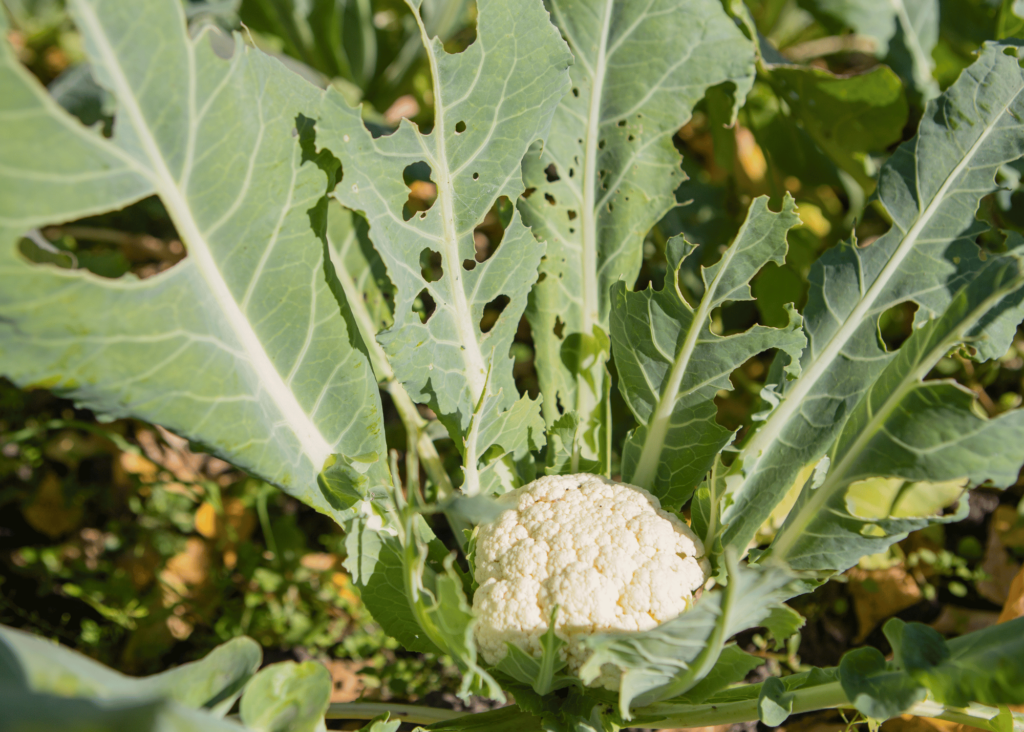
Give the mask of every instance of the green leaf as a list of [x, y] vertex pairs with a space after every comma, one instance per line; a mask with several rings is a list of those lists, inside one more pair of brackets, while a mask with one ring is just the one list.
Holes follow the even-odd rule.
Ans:
[[841, 168], [854, 176], [864, 188], [873, 187], [871, 164], [866, 165], [865, 154], [882, 152], [900, 139], [907, 120], [908, 108], [900, 79], [888, 67], [877, 67], [862, 74], [839, 76], [815, 67], [788, 65], [771, 65], [767, 77], [775, 90], [786, 102], [792, 116], [826, 154]]
[[207, 709], [212, 714], [219, 717], [227, 713], [260, 664], [261, 650], [253, 640], [245, 637], [234, 639], [214, 649], [204, 658], [152, 676], [140, 678], [130, 677], [110, 669], [83, 655], [42, 638], [0, 625], [0, 642], [13, 652], [22, 670], [28, 686], [33, 692], [63, 695], [84, 696], [115, 700], [135, 700], [141, 698], [170, 699], [186, 707]]
[[716, 455], [732, 439], [732, 433], [716, 422], [717, 408], [713, 400], [720, 389], [731, 389], [730, 374], [754, 355], [773, 348], [784, 350], [793, 362], [797, 362], [806, 341], [799, 327], [800, 317], [791, 312], [788, 326], [782, 330], [760, 326], [730, 337], [720, 337], [711, 331], [712, 311], [726, 302], [752, 300], [749, 282], [767, 262], [784, 263], [787, 231], [799, 222], [792, 197], [786, 196], [780, 214], [769, 211], [766, 197], [756, 198], [736, 239], [717, 263], [703, 270], [704, 295], [695, 309], [686, 302], [678, 275], [683, 262], [695, 247], [681, 238], [671, 239], [667, 245], [672, 274], [661, 291], [630, 292], [622, 281], [612, 287], [611, 335], [619, 380], [619, 388], [640, 426], [629, 436], [623, 449], [622, 468], [623, 480], [651, 491], [665, 504], [673, 508], [681, 506], [710, 469]]
[[489, 711], [476, 714], [468, 714], [450, 721], [436, 723], [426, 728], [419, 728], [417, 732], [421, 729], [437, 732], [540, 732], [544, 729], [539, 718], [524, 712], [514, 705], [510, 705]]
[[561, 673], [567, 666], [563, 651], [567, 644], [555, 634], [555, 626], [558, 609], [557, 605], [552, 609], [548, 629], [540, 638], [541, 658], [535, 658], [514, 644], [506, 641], [507, 655], [494, 667], [499, 671], [531, 687], [536, 694], [543, 696], [555, 690], [579, 683], [579, 680]]
[[1024, 3], [1019, 0], [1002, 0], [1000, 7], [997, 21], [996, 38], [1000, 39], [1024, 36]]
[[834, 32], [844, 27], [873, 40], [876, 46], [875, 55], [889, 65], [902, 78], [921, 105], [938, 95], [938, 85], [932, 75], [934, 64], [932, 53], [939, 38], [939, 0], [897, 0], [881, 5], [873, 0], [800, 0], [800, 5], [808, 10], [828, 28]]
[[[9, 118], [0, 148], [0, 186], [7, 192], [0, 203], [0, 369], [19, 385], [48, 387], [108, 416], [134, 416], [163, 425], [277, 485], [327, 514], [334, 511], [316, 488], [316, 477], [330, 455], [385, 455], [379, 397], [371, 369], [342, 316], [324, 273], [324, 246], [313, 229], [322, 226], [326, 177], [301, 149], [309, 126], [297, 117], [318, 105], [320, 92], [238, 38], [232, 59], [221, 59], [210, 46], [211, 29], [189, 40], [179, 1], [148, 0], [127, 6], [114, 0], [74, 0], [69, 4], [98, 83], [116, 97], [118, 113], [111, 139], [87, 129], [57, 107], [15, 59], [6, 43], [0, 44], [0, 106]], [[190, 255], [169, 271], [142, 281], [130, 276], [108, 281], [84, 272], [29, 264], [16, 252], [17, 237], [34, 227], [114, 210], [154, 193], [161, 199]]]
[[839, 667], [839, 678], [842, 688], [850, 702], [859, 712], [872, 719], [883, 720], [900, 715], [926, 696], [926, 690], [904, 672], [891, 669], [880, 652], [876, 648], [866, 647], [847, 652], [841, 660]]
[[[365, 518], [356, 521], [346, 535], [345, 545], [348, 556], [344, 565], [360, 589], [360, 596], [375, 620], [387, 634], [396, 639], [407, 650], [420, 653], [442, 653], [441, 649], [430, 639], [410, 607], [410, 600], [406, 594], [403, 546], [395, 535], [367, 525]], [[425, 521], [420, 518], [416, 522], [421, 540], [430, 546], [435, 556], [444, 556], [447, 551], [430, 530]], [[428, 566], [424, 572], [434, 572]]]
[[213, 732], [240, 732], [240, 727], [212, 717], [193, 712], [193, 718], [188, 720], [193, 726], [181, 725], [184, 710], [169, 711], [160, 701], [141, 701], [135, 700], [117, 703], [99, 703], [90, 699], [63, 697], [29, 692], [24, 690], [0, 687], [0, 708], [4, 713], [0, 728], [7, 732], [104, 732], [108, 730], [131, 730], [135, 732], [189, 732], [196, 729]]
[[[796, 380], [772, 384], [765, 395], [777, 404], [734, 460], [730, 504], [724, 508], [725, 543], [743, 550], [804, 467], [817, 462], [835, 440], [854, 406], [894, 356], [884, 350], [877, 335], [878, 316], [893, 305], [910, 300], [919, 304], [917, 316], [919, 323], [944, 312], [954, 294], [982, 268], [974, 240], [981, 226], [973, 219], [981, 196], [994, 189], [994, 175], [999, 166], [1020, 156], [1024, 145], [1024, 76], [1016, 58], [1017, 44], [986, 44], [974, 66], [939, 98], [930, 103], [916, 138], [900, 146], [881, 171], [877, 201], [894, 221], [890, 231], [866, 247], [847, 242], [827, 251], [811, 269], [811, 289], [803, 317], [810, 344], [801, 361], [802, 372]], [[988, 338], [973, 344], [982, 359], [1001, 356], [1009, 345], [1011, 328], [987, 328]]]
[[737, 633], [760, 624], [775, 606], [791, 595], [792, 576], [775, 568], [750, 568], [733, 564], [730, 568], [727, 587], [704, 593], [692, 609], [650, 630], [636, 633], [608, 633], [591, 635], [583, 643], [592, 653], [579, 671], [580, 678], [587, 684], [596, 678], [604, 664], [610, 664], [622, 672], [619, 692], [619, 714], [626, 720], [630, 719], [630, 706], [640, 708], [654, 702], [683, 694], [694, 687], [712, 671], [728, 639]]
[[377, 513], [382, 514], [391, 508], [392, 504], [390, 493], [391, 477], [382, 457], [375, 453], [349, 458], [342, 456], [328, 460], [324, 470], [318, 477], [318, 483], [321, 493], [327, 502], [334, 510], [336, 520], [343, 524], [361, 513], [365, 516], [369, 516], [369, 506], [365, 502], [377, 507]]
[[389, 721], [390, 715], [386, 713], [371, 720], [368, 724], [361, 728], [361, 732], [397, 732], [402, 723], [400, 719]]
[[443, 512], [447, 515], [454, 515], [462, 517], [470, 524], [490, 523], [498, 518], [508, 507], [499, 501], [485, 495], [469, 496], [457, 495], [437, 505], [437, 511]]
[[330, 703], [333, 686], [330, 673], [321, 663], [310, 661], [299, 664], [289, 661], [271, 665], [261, 670], [251, 681], [241, 699], [239, 713], [244, 725], [260, 732], [317, 732], [324, 729], [324, 716]]
[[821, 486], [805, 488], [769, 550], [768, 556], [798, 569], [843, 570], [856, 563], [861, 556], [876, 553], [932, 521], [948, 521], [961, 516], [943, 516], [941, 512], [907, 517], [909, 503], [894, 500], [880, 518], [854, 514], [846, 491], [853, 483], [878, 475], [934, 483], [964, 479], [975, 485], [990, 479], [997, 488], [1014, 484], [1024, 461], [1024, 410], [1012, 411], [990, 420], [976, 414], [974, 393], [950, 381], [923, 381], [930, 371], [952, 348], [970, 338], [971, 334], [1007, 318], [1014, 323], [1023, 319], [1024, 260], [1015, 255], [990, 258], [982, 272], [956, 296], [942, 317], [923, 325], [906, 341], [853, 410], [830, 454], [831, 468]]
[[542, 150], [534, 149], [523, 163], [524, 180], [532, 192], [518, 203], [524, 219], [547, 245], [541, 280], [532, 293], [527, 314], [532, 330], [546, 423], [551, 426], [564, 410], [576, 410], [582, 424], [582, 458], [607, 461], [602, 432], [604, 363], [607, 359], [599, 344], [609, 331], [610, 287], [621, 279], [632, 287], [642, 262], [642, 243], [650, 228], [676, 204], [674, 192], [684, 178], [671, 136], [690, 119], [694, 107], [712, 86], [731, 86], [734, 114], [754, 81], [754, 49], [717, 0], [657, 0], [651, 3], [553, 0], [552, 17], [568, 41], [576, 59], [571, 71], [573, 91], [564, 97]]
[[419, 545], [409, 544], [405, 548], [404, 569], [406, 576], [406, 594], [413, 606], [413, 612], [420, 626], [437, 646], [441, 647], [456, 661], [463, 675], [459, 697], [467, 700], [470, 694], [480, 694], [499, 701], [505, 701], [505, 695], [494, 678], [478, 664], [473, 629], [475, 618], [463, 588], [463, 582], [454, 569], [454, 553], [444, 559], [443, 570], [439, 572], [428, 571], [425, 565], [426, 547], [421, 541]]
[[800, 613], [785, 605], [774, 606], [762, 623], [769, 632], [774, 642], [773, 648], [777, 650], [805, 624], [805, 619]]
[[[437, 39], [426, 44], [434, 82], [435, 117], [433, 131], [425, 135], [406, 121], [391, 135], [374, 139], [359, 117], [336, 93], [329, 91], [318, 122], [317, 145], [330, 149], [341, 161], [344, 175], [333, 195], [343, 204], [366, 215], [373, 239], [395, 287], [394, 326], [378, 336], [398, 377], [415, 400], [429, 404], [437, 412], [464, 453], [465, 491], [480, 492], [479, 460], [489, 453], [493, 436], [515, 431], [518, 443], [501, 446], [501, 455], [526, 449], [523, 422], [536, 405], [519, 404], [508, 353], [544, 248], [514, 214], [497, 249], [485, 262], [476, 262], [473, 232], [501, 195], [514, 199], [523, 191], [518, 168], [530, 143], [546, 134], [556, 104], [567, 89], [570, 55], [539, 0], [509, 5], [498, 0], [483, 0], [478, 7], [477, 40], [461, 54], [447, 54]], [[410, 193], [403, 180], [409, 167], [428, 168], [438, 194], [431, 208], [404, 221], [403, 209]], [[485, 333], [480, 326], [485, 307], [501, 298], [506, 304], [496, 323]], [[417, 299], [431, 299], [436, 308], [424, 323], [412, 306]], [[422, 257], [438, 259], [442, 273], [439, 279], [421, 269]], [[476, 84], [481, 79], [503, 79], [502, 83]]]
[[[376, 334], [393, 324], [393, 310], [394, 291], [383, 262], [374, 247], [369, 235], [369, 227], [364, 218], [340, 205], [332, 199], [328, 208], [328, 220], [326, 232], [334, 272], [342, 284], [343, 289], [349, 302], [358, 298], [363, 301], [366, 315], [366, 332]], [[354, 315], [358, 316], [359, 309], [350, 305]]]
[[769, 677], [762, 683], [758, 703], [758, 716], [760, 721], [770, 727], [776, 727], [782, 725], [792, 712], [794, 695], [787, 692], [782, 681], [776, 677]]
[[727, 645], [723, 649], [711, 671], [698, 683], [684, 694], [669, 701], [696, 704], [701, 703], [730, 685], [741, 682], [745, 679], [749, 672], [765, 663], [765, 659], [748, 654], [736, 645]]
[[595, 460], [588, 460], [581, 457], [583, 449], [582, 423], [579, 414], [574, 410], [568, 410], [551, 424], [547, 434], [547, 446], [545, 474], [550, 475], [583, 472], [595, 474], [600, 472], [600, 463]]
[[893, 647], [896, 661], [940, 703], [956, 707], [966, 707], [974, 702], [993, 705], [1024, 704], [1024, 618], [1019, 618], [956, 638], [948, 642], [932, 628], [919, 623], [905, 623], [894, 617], [882, 628]]

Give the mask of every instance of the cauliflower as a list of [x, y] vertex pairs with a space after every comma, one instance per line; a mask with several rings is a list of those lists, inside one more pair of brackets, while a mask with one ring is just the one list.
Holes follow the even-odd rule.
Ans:
[[[659, 500], [643, 489], [587, 474], [543, 477], [501, 498], [512, 505], [492, 523], [481, 526], [477, 537], [474, 574], [479, 586], [472, 602], [477, 619], [475, 635], [479, 651], [488, 664], [496, 664], [507, 654], [506, 640], [539, 658], [541, 651], [540, 638], [547, 630], [552, 610], [557, 604], [556, 634], [565, 641], [569, 670], [575, 673], [588, 657], [581, 640], [591, 634], [608, 631], [643, 631], [675, 617], [691, 607], [694, 592], [704, 584], [709, 568], [701, 541], [681, 519], [661, 509]], [[603, 673], [599, 683], [610, 687], [617, 682]]]

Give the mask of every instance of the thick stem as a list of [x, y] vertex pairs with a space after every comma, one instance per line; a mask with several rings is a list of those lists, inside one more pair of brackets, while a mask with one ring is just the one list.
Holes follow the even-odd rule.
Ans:
[[[377, 328], [355, 283], [345, 268], [334, 242], [329, 242], [328, 249], [336, 277], [342, 288], [352, 314], [368, 353], [371, 366], [381, 388], [388, 392], [406, 430], [410, 435], [415, 434], [416, 450], [427, 474], [437, 487], [439, 498], [443, 500], [454, 494], [454, 488], [432, 441], [425, 431], [427, 423], [419, 413], [416, 405], [403, 385], [398, 381], [383, 349], [376, 340]], [[456, 535], [461, 539], [461, 532], [453, 525]]]
[[[678, 705], [666, 703], [653, 705], [642, 710], [644, 720], [642, 726], [655, 729], [667, 729], [712, 726], [758, 720], [758, 698], [719, 704]], [[996, 732], [998, 728], [995, 722], [999, 710], [990, 706], [974, 705], [967, 709], [947, 707], [934, 701], [926, 700], [913, 705], [906, 713], [915, 716], [942, 719]], [[839, 681], [794, 691], [792, 714], [835, 708], [852, 708]], [[1013, 732], [1024, 732], [1024, 721], [1014, 717]], [[651, 721], [649, 715], [663, 713], [663, 717]]]
[[389, 713], [392, 720], [398, 720], [413, 724], [429, 724], [451, 720], [464, 716], [465, 712], [413, 705], [385, 703], [357, 702], [353, 703], [332, 703], [325, 715], [325, 719], [343, 719], [356, 720], [371, 719], [385, 713]]

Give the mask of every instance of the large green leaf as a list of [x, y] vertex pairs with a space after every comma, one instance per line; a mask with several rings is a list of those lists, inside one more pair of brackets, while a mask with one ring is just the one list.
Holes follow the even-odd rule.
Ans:
[[[1024, 152], [1024, 77], [1017, 58], [1018, 44], [986, 44], [978, 59], [945, 94], [930, 103], [916, 137], [899, 148], [881, 172], [877, 197], [894, 223], [890, 231], [866, 247], [846, 242], [826, 252], [812, 268], [810, 295], [803, 314], [810, 345], [803, 355], [801, 376], [793, 381], [778, 380], [782, 369], [773, 369], [777, 380], [764, 394], [773, 408], [733, 464], [730, 486], [731, 504], [724, 507], [725, 541], [742, 551], [805, 466], [816, 463], [834, 441], [854, 406], [892, 358], [877, 336], [877, 317], [889, 307], [909, 300], [918, 303], [919, 322], [943, 312], [953, 296], [982, 266], [974, 239], [980, 226], [974, 217], [981, 196], [994, 189], [995, 169]], [[1003, 321], [986, 327], [988, 338], [975, 344], [980, 359], [1003, 355], [1016, 326]]]
[[[331, 454], [384, 455], [379, 396], [367, 359], [343, 319], [324, 272], [324, 245], [314, 231], [323, 225], [325, 178], [314, 162], [306, 160], [300, 140], [308, 129], [297, 117], [318, 105], [320, 93], [276, 62], [237, 41], [232, 59], [219, 58], [205, 35], [189, 40], [180, 3], [171, 0], [147, 0], [129, 5], [111, 0], [73, 0], [70, 5], [98, 82], [114, 95], [119, 110], [111, 139], [85, 128], [57, 107], [17, 62], [6, 43], [0, 51], [0, 99], [6, 128], [0, 146], [0, 368], [19, 385], [50, 387], [97, 411], [114, 416], [131, 415], [167, 426], [328, 513], [332, 510], [316, 488], [316, 477]], [[19, 235], [34, 227], [112, 210], [154, 193], [160, 197], [188, 250], [188, 258], [169, 271], [147, 279], [104, 280], [85, 272], [30, 265], [14, 247]]]
[[755, 73], [753, 49], [717, 0], [662, 0], [640, 3], [629, 0], [551, 1], [552, 17], [570, 44], [576, 60], [571, 70], [572, 92], [564, 97], [542, 152], [533, 151], [523, 163], [524, 180], [532, 191], [518, 206], [537, 237], [548, 243], [541, 279], [531, 296], [528, 314], [534, 341], [546, 423], [553, 424], [564, 410], [576, 410], [581, 421], [582, 458], [608, 460], [604, 421], [604, 386], [611, 285], [621, 279], [631, 289], [641, 265], [643, 239], [656, 222], [676, 204], [674, 192], [684, 178], [671, 136], [690, 119], [694, 105], [715, 85], [728, 85], [737, 107], [751, 87]]
[[11, 650], [20, 665], [27, 688], [37, 693], [128, 702], [143, 700], [170, 700], [189, 708], [208, 710], [213, 716], [222, 716], [227, 713], [259, 665], [261, 657], [260, 647], [249, 638], [238, 638], [216, 648], [204, 658], [153, 676], [141, 678], [130, 677], [110, 669], [83, 655], [42, 638], [0, 625], [0, 643]]
[[988, 420], [976, 414], [974, 393], [950, 381], [922, 381], [938, 361], [980, 328], [1007, 319], [1015, 323], [1024, 318], [1020, 288], [1024, 285], [1024, 264], [1016, 255], [991, 259], [976, 279], [956, 296], [943, 316], [915, 330], [854, 409], [829, 456], [832, 465], [822, 485], [804, 490], [767, 553], [774, 560], [799, 569], [845, 570], [864, 555], [877, 553], [931, 521], [953, 519], [942, 515], [906, 516], [907, 511], [884, 511], [881, 517], [855, 515], [851, 508], [846, 489], [857, 480], [880, 476], [935, 483], [963, 478], [975, 485], [990, 479], [997, 488], [1014, 484], [1024, 461], [1024, 410], [1016, 410]]
[[[343, 176], [334, 194], [342, 204], [364, 213], [370, 224], [370, 234], [395, 286], [394, 325], [379, 336], [397, 376], [415, 400], [432, 405], [463, 451], [467, 493], [497, 486], [479, 473], [484, 455], [522, 454], [544, 443], [537, 404], [518, 400], [508, 353], [543, 251], [516, 213], [505, 229], [500, 247], [484, 262], [476, 261], [473, 232], [501, 195], [514, 199], [523, 191], [519, 165], [529, 145], [546, 134], [557, 102], [567, 89], [570, 55], [538, 0], [512, 5], [496, 0], [480, 1], [476, 42], [460, 54], [446, 54], [439, 40], [425, 41], [434, 80], [435, 123], [431, 134], [424, 134], [406, 121], [389, 136], [374, 138], [340, 95], [329, 91], [317, 125], [317, 144], [330, 149], [342, 162]], [[430, 209], [404, 220], [403, 209], [409, 194], [404, 178], [425, 165], [437, 187], [437, 199]], [[486, 333], [480, 323], [487, 305], [504, 300], [505, 308]], [[436, 309], [424, 323], [413, 307], [416, 300], [435, 302]], [[422, 258], [436, 257], [443, 272], [438, 279], [421, 267]]]
[[632, 293], [622, 281], [612, 288], [611, 334], [620, 390], [640, 425], [627, 439], [622, 456], [622, 480], [652, 491], [666, 506], [680, 507], [704, 478], [719, 451], [730, 441], [733, 433], [716, 423], [715, 395], [722, 389], [731, 389], [730, 374], [757, 353], [775, 348], [784, 350], [796, 364], [806, 343], [798, 317], [793, 312], [788, 327], [780, 329], [756, 326], [743, 333], [724, 338], [711, 332], [712, 311], [729, 301], [752, 300], [749, 282], [769, 262], [784, 263], [786, 252], [786, 232], [798, 222], [792, 197], [786, 196], [781, 213], [769, 211], [766, 197], [756, 198], [734, 243], [724, 251], [719, 262], [703, 270], [704, 294], [695, 308], [686, 303], [677, 273], [695, 247], [680, 237], [671, 239], [667, 245], [671, 272], [663, 289]]

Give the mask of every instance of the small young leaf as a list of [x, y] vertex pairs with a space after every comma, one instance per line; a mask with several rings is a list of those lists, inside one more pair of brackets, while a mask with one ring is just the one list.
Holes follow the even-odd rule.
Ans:
[[774, 642], [774, 649], [778, 649], [805, 624], [805, 619], [800, 613], [785, 605], [780, 605], [772, 608], [770, 613], [761, 624], [768, 630]]
[[559, 673], [567, 666], [567, 661], [561, 657], [561, 651], [567, 644], [555, 634], [555, 626], [558, 609], [556, 605], [551, 614], [548, 629], [541, 638], [541, 658], [535, 658], [514, 644], [506, 642], [507, 654], [496, 666], [497, 670], [531, 687], [536, 694], [543, 696], [554, 690], [579, 683], [579, 680]]
[[260, 732], [318, 732], [323, 729], [324, 716], [328, 708], [333, 687], [331, 676], [326, 667], [314, 660], [298, 664], [288, 661], [270, 665], [259, 672], [250, 682], [241, 698], [239, 714], [244, 726]]
[[761, 722], [770, 727], [778, 727], [787, 719], [792, 712], [793, 706], [793, 695], [787, 692], [782, 681], [776, 677], [769, 677], [763, 682], [758, 700], [758, 716]]
[[366, 725], [360, 729], [360, 732], [397, 732], [402, 723], [400, 719], [389, 721], [390, 714], [386, 713], [373, 719]]

